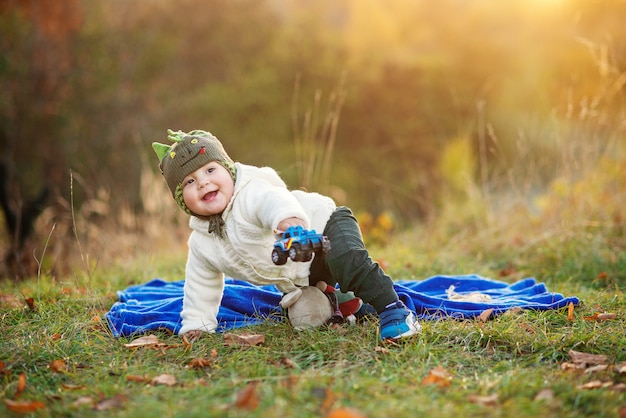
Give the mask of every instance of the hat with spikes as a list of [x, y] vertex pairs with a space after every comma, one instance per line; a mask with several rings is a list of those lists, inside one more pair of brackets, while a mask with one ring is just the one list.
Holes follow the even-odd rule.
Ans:
[[154, 142], [152, 146], [160, 161], [159, 167], [174, 198], [179, 206], [188, 213], [192, 214], [185, 204], [182, 197], [182, 183], [185, 177], [209, 162], [216, 161], [228, 169], [234, 180], [236, 172], [233, 161], [226, 152], [222, 144], [215, 136], [208, 132], [200, 130], [194, 130], [187, 133], [179, 131], [168, 130], [168, 140], [174, 141], [172, 145]]

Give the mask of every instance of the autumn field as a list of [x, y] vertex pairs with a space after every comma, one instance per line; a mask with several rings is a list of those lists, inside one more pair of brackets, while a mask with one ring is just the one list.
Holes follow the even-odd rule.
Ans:
[[[604, 218], [604, 211], [623, 200], [623, 193], [607, 194], [605, 186], [614, 191], [615, 179], [605, 183], [598, 178], [609, 172], [606, 165], [600, 174], [596, 171], [540, 196], [543, 207], [540, 215], [520, 210], [496, 211], [459, 222], [459, 214], [447, 218], [446, 211], [434, 222], [391, 232], [391, 240], [372, 242], [372, 254], [396, 280], [419, 280], [437, 274], [475, 273], [511, 283], [523, 277], [535, 277], [554, 292], [581, 298], [580, 306], [549, 311], [513, 311], [489, 319], [424, 321], [421, 335], [399, 346], [378, 343], [376, 323], [297, 333], [286, 323], [269, 321], [261, 325], [233, 330], [231, 335], [213, 334], [189, 346], [178, 337], [161, 331], [141, 338], [114, 338], [103, 316], [116, 300], [115, 291], [156, 276], [171, 280], [183, 278], [184, 247], [159, 254], [147, 251], [132, 261], [123, 260], [114, 265], [78, 268], [71, 274], [53, 279], [46, 274], [19, 281], [1, 282], [0, 369], [2, 388], [0, 415], [65, 416], [164, 417], [218, 416], [357, 417], [437, 415], [443, 417], [473, 416], [571, 417], [624, 417], [626, 413], [626, 308], [623, 294], [626, 266], [626, 234], [622, 219], [611, 209], [611, 216]], [[585, 182], [594, 182], [596, 194], [584, 205], [572, 193]], [[376, 237], [377, 222], [364, 223], [366, 237]], [[94, 256], [83, 243], [84, 260]]]
[[[3, 213], [0, 232], [0, 417], [319, 417], [324, 418], [397, 417], [626, 417], [626, 63], [623, 1], [541, 0], [416, 2], [411, 0], [292, 0], [33, 1], [0, 3], [0, 197]], [[166, 129], [208, 129], [218, 136], [236, 161], [276, 167], [290, 187], [319, 191], [356, 211], [371, 255], [397, 281], [420, 281], [436, 275], [474, 274], [511, 284], [531, 276], [554, 292], [581, 302], [549, 311], [513, 310], [497, 315], [485, 310], [477, 319], [424, 319], [421, 334], [399, 345], [379, 342], [377, 321], [298, 332], [279, 318], [201, 338], [192, 344], [164, 330], [116, 339], [105, 317], [121, 290], [159, 277], [170, 282], [184, 279], [188, 218], [174, 203], [156, 165], [150, 142], [165, 141]]]

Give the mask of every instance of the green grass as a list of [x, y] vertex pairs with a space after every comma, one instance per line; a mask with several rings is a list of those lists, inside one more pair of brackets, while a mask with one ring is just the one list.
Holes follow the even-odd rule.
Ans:
[[[35, 308], [2, 306], [0, 310], [0, 358], [5, 364], [5, 371], [0, 375], [3, 399], [15, 399], [19, 373], [25, 373], [28, 385], [18, 400], [43, 402], [46, 406], [32, 416], [100, 416], [132, 417], [253, 416], [318, 417], [342, 406], [354, 408], [367, 417], [390, 416], [484, 417], [489, 416], [541, 417], [556, 416], [617, 416], [626, 406], [623, 393], [609, 388], [581, 389], [582, 384], [596, 380], [617, 384], [626, 382], [626, 375], [614, 372], [612, 366], [626, 361], [626, 312], [622, 285], [626, 269], [626, 257], [620, 236], [602, 240], [599, 236], [584, 236], [576, 240], [547, 239], [526, 248], [484, 244], [450, 245], [447, 251], [432, 250], [446, 247], [433, 236], [428, 243], [420, 238], [424, 232], [415, 230], [398, 235], [397, 245], [372, 250], [372, 255], [388, 264], [388, 270], [397, 280], [418, 279], [441, 273], [479, 273], [496, 279], [504, 268], [515, 267], [512, 274], [501, 279], [511, 281], [531, 275], [547, 283], [549, 290], [582, 298], [573, 322], [568, 321], [566, 310], [508, 313], [487, 322], [447, 320], [424, 322], [422, 335], [397, 347], [378, 345], [376, 323], [299, 333], [284, 323], [268, 323], [235, 332], [263, 334], [266, 339], [263, 345], [245, 348], [225, 346], [222, 335], [209, 335], [187, 348], [178, 337], [158, 332], [159, 340], [170, 347], [129, 349], [123, 345], [131, 340], [113, 338], [102, 317], [115, 300], [115, 290], [146, 280], [145, 262], [96, 274], [88, 280], [78, 277], [56, 280], [45, 278], [2, 283], [1, 294], [35, 298]], [[570, 349], [607, 356], [608, 369], [591, 373], [561, 369]], [[257, 382], [255, 391], [260, 403], [252, 411], [235, 407], [235, 397], [251, 382]], [[149, 271], [165, 271], [172, 280], [182, 277], [183, 254], [152, 265]], [[449, 386], [421, 384], [428, 372], [439, 365], [452, 375]], [[176, 386], [159, 386], [129, 381], [128, 376], [155, 377], [164, 373], [176, 376]], [[616, 320], [598, 322], [583, 319], [599, 311], [616, 313]], [[211, 366], [200, 370], [187, 366], [193, 358], [210, 358]], [[497, 394], [496, 404], [471, 403], [470, 397]], [[56, 374], [50, 367], [52, 360], [64, 360], [68, 371]], [[93, 406], [106, 399], [118, 399], [109, 410], [97, 411]], [[551, 388], [554, 397], [547, 400], [534, 400], [539, 391]], [[13, 415], [1, 401], [0, 416]]]

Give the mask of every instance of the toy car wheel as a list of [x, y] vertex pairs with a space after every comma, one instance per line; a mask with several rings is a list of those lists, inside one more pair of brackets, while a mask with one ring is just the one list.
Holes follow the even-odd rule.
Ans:
[[271, 256], [273, 263], [277, 265], [284, 265], [287, 261], [287, 254], [277, 249], [273, 249]]
[[293, 261], [299, 261], [300, 254], [301, 252], [300, 245], [296, 243], [294, 244], [293, 244], [289, 250], [289, 258]]

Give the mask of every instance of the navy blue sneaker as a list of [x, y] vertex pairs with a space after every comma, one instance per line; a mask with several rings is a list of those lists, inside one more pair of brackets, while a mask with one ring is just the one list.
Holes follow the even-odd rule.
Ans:
[[379, 314], [380, 322], [380, 340], [396, 340], [414, 335], [421, 331], [421, 327], [414, 313], [406, 307], [402, 301], [397, 301], [387, 306], [384, 311]]

